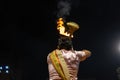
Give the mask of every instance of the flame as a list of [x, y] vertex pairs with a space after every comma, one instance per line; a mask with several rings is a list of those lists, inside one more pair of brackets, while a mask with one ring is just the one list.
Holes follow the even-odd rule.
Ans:
[[59, 18], [57, 22], [57, 29], [59, 32], [59, 34], [66, 36], [70, 36], [70, 33], [66, 32], [65, 29], [63, 18]]

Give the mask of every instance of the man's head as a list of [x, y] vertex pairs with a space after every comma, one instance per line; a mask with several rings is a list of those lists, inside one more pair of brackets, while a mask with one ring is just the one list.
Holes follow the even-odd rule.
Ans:
[[61, 49], [72, 50], [73, 47], [71, 38], [65, 36], [61, 36], [58, 41], [58, 49]]

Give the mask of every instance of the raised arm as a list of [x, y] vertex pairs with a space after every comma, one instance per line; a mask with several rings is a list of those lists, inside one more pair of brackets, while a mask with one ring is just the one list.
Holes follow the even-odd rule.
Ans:
[[88, 50], [83, 50], [81, 51], [76, 51], [78, 58], [79, 56], [80, 61], [82, 61], [87, 60], [85, 59], [91, 56], [91, 52]]

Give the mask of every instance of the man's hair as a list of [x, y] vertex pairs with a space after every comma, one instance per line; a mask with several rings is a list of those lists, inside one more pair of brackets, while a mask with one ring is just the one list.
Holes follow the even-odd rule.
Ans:
[[58, 49], [62, 49], [71, 50], [72, 48], [73, 47], [71, 38], [67, 37], [64, 36], [63, 38], [63, 36], [59, 38], [58, 41]]

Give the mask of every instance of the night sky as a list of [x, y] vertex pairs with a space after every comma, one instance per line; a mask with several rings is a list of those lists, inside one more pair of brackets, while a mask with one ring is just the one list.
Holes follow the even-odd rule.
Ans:
[[[16, 79], [14, 80], [47, 80], [48, 78], [47, 57], [48, 53], [57, 48], [57, 41], [59, 36], [58, 32], [56, 29], [57, 13], [58, 9], [57, 8], [58, 0], [38, 0], [40, 1], [35, 0], [29, 1], [31, 0], [13, 0], [5, 1], [1, 0], [0, 3], [0, 15], [1, 13], [0, 20], [1, 24], [0, 25], [0, 55], [0, 65], [10, 65], [11, 68]], [[66, 21], [72, 21], [77, 23], [80, 25], [80, 29], [74, 33], [73, 43], [74, 47], [75, 50], [79, 50], [86, 49], [90, 50], [92, 53], [91, 57], [86, 60], [87, 61], [81, 62], [78, 76], [80, 80], [117, 80], [117, 75], [116, 70], [120, 65], [120, 50], [119, 52], [118, 47], [120, 44], [120, 4], [119, 6], [120, 1], [118, 0], [71, 0], [71, 4], [70, 6], [71, 8], [69, 12], [70, 14], [66, 16]]]

